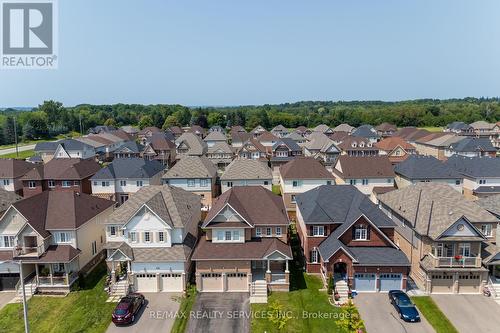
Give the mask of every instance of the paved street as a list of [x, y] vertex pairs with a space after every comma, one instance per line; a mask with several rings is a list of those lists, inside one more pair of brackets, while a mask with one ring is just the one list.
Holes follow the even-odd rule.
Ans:
[[[19, 146], [18, 151], [19, 149], [19, 152], [35, 149], [35, 144], [31, 144], [29, 145]], [[3, 155], [14, 153], [16, 152], [15, 146], [14, 148], [1, 149], [0, 152], [0, 156]]]
[[4, 292], [0, 292], [0, 309], [1, 309], [12, 300], [15, 296], [15, 292], [13, 291], [2, 291]]
[[432, 295], [432, 297], [442, 311], [460, 332], [490, 333], [499, 332], [500, 326], [500, 306], [491, 298], [486, 297], [482, 295]]
[[172, 299], [172, 296], [179, 296], [182, 294], [176, 293], [143, 293], [147, 301], [146, 306], [143, 307], [134, 324], [127, 326], [116, 327], [112, 322], [106, 332], [107, 333], [146, 333], [169, 332], [171, 329], [175, 320], [174, 318], [168, 318], [167, 313], [175, 313], [179, 308], [180, 304]]
[[[194, 320], [190, 318], [187, 331], [189, 333], [222, 332], [235, 332], [244, 333], [249, 332], [249, 319], [244, 317], [235, 318], [233, 311], [237, 311], [240, 313], [249, 313], [249, 298], [248, 293], [202, 293], [197, 296], [196, 302], [192, 310], [194, 314], [199, 314], [204, 317]], [[231, 315], [233, 318], [229, 318]]]
[[399, 318], [399, 315], [389, 301], [387, 293], [362, 293], [354, 298], [354, 302], [357, 307], [364, 322], [368, 333], [399, 333], [431, 333], [435, 331], [422, 315], [422, 321], [418, 323], [409, 323], [405, 322]]

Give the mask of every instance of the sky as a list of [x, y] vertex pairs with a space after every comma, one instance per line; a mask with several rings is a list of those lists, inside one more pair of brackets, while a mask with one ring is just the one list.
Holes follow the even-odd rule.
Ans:
[[101, 104], [126, 103], [156, 104], [161, 103], [206, 106], [239, 105], [292, 102], [304, 100], [382, 100], [389, 101], [424, 98], [500, 97], [500, 1], [436, 0], [399, 0], [355, 1], [317, 0], [313, 1], [277, 0], [228, 1], [110, 0], [59, 0], [59, 66], [57, 70], [0, 70], [0, 106], [33, 106], [51, 98], [70, 106], [83, 103]]

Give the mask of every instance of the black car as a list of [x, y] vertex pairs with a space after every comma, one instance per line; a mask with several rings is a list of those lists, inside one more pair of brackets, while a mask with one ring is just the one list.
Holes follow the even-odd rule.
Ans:
[[112, 315], [112, 320], [115, 325], [121, 325], [133, 323], [137, 314], [145, 302], [145, 299], [143, 295], [138, 293], [134, 293], [127, 296], [123, 297], [117, 305]]
[[400, 318], [408, 322], [420, 322], [420, 317], [418, 311], [406, 293], [400, 290], [391, 290], [388, 294], [390, 302], [393, 305], [400, 315]]

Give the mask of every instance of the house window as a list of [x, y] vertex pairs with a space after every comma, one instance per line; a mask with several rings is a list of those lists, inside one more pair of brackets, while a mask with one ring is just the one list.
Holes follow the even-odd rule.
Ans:
[[136, 232], [130, 232], [128, 233], [129, 237], [128, 237], [130, 242], [134, 243], [137, 242], [137, 236]]
[[311, 257], [310, 259], [311, 263], [318, 263], [318, 254], [316, 249], [313, 249], [311, 252]]
[[229, 241], [233, 238], [231, 237], [232, 235], [231, 231], [225, 231], [225, 240], [227, 241]]
[[95, 255], [97, 252], [97, 245], [96, 241], [93, 241], [92, 244], [92, 255]]
[[268, 181], [264, 181], [264, 185], [268, 185], [270, 183]]
[[266, 230], [266, 236], [272, 236], [272, 229], [271, 227], [267, 227]]
[[143, 185], [143, 181], [142, 180], [138, 180], [137, 182], [136, 180], [136, 186], [138, 187], [142, 187]]
[[461, 183], [461, 181], [459, 180], [455, 180], [455, 185], [460, 185]]
[[97, 180], [96, 182], [95, 180], [93, 183], [94, 186], [97, 186], [98, 184]]
[[459, 243], [459, 254], [464, 257], [470, 257], [470, 243]]
[[362, 185], [368, 185], [369, 181], [368, 179], [362, 179]]
[[58, 234], [58, 243], [67, 243], [71, 242], [71, 236], [69, 232], [61, 232], [59, 233]]
[[240, 234], [239, 230], [235, 230], [234, 232], [233, 230], [233, 240], [238, 241], [240, 238]]
[[110, 229], [110, 236], [114, 236], [112, 237], [116, 236], [116, 226], [110, 226], [109, 231]]
[[3, 179], [3, 184], [4, 186], [8, 186], [10, 184], [10, 180], [8, 179]]
[[359, 225], [355, 227], [354, 239], [357, 240], [367, 240], [367, 226], [363, 225]]
[[9, 247], [14, 247], [14, 236], [3, 236], [2, 238], [3, 244], [1, 244], [0, 243], [1, 247], [11, 248]]
[[109, 181], [103, 181], [102, 183], [101, 181], [101, 186], [104, 187], [108, 187], [110, 185]]
[[454, 253], [454, 248], [453, 244], [450, 244], [438, 243], [436, 249], [436, 253], [434, 254], [438, 257], [452, 257]]
[[49, 180], [48, 183], [48, 187], [50, 188], [54, 188], [55, 186], [55, 181], [53, 180]]
[[233, 182], [227, 182], [227, 186], [229, 187], [233, 187]]
[[276, 227], [276, 236], [278, 237], [282, 236], [282, 231], [281, 227]]
[[332, 185], [332, 183], [329, 179], [326, 183], [328, 185]]
[[63, 272], [65, 271], [65, 267], [63, 263], [57, 263], [53, 264], [53, 270], [56, 272]]
[[387, 183], [391, 184], [392, 182], [393, 184], [393, 179], [392, 178], [388, 178], [387, 181]]
[[73, 186], [79, 186], [80, 184], [81, 183], [77, 180], [76, 180], [74, 181], [73, 182]]
[[224, 239], [224, 232], [222, 231], [217, 231], [217, 240], [219, 241], [223, 241]]
[[350, 185], [356, 185], [356, 179], [351, 179], [350, 181]]
[[63, 180], [62, 182], [62, 186], [63, 188], [67, 188], [71, 186], [71, 182], [66, 180]]
[[313, 236], [324, 236], [324, 226], [313, 226]]
[[262, 235], [262, 231], [260, 227], [257, 227], [256, 230], [256, 237], [261, 237]]
[[159, 242], [163, 242], [165, 241], [164, 232], [158, 232], [158, 238]]
[[486, 180], [484, 179], [480, 179], [479, 182], [479, 184], [486, 184]]
[[291, 195], [291, 203], [296, 203], [296, 195]]
[[206, 179], [201, 179], [200, 182], [200, 186], [203, 187], [208, 187], [208, 180]]
[[126, 186], [127, 184], [128, 183], [124, 180], [120, 180], [120, 186]]
[[151, 237], [150, 232], [146, 231], [145, 233], [144, 231], [144, 241], [147, 242], [151, 242]]
[[492, 236], [492, 228], [491, 224], [484, 224], [482, 225], [481, 226], [481, 231], [483, 234], [483, 235], [488, 237]]
[[193, 179], [188, 179], [188, 182], [187, 180], [188, 187], [194, 187], [195, 185], [195, 180]]
[[292, 185], [294, 187], [299, 187], [301, 186], [301, 182], [298, 180], [293, 180]]
[[30, 181], [28, 182], [28, 186], [30, 189], [34, 189], [36, 186], [36, 182], [34, 181]]

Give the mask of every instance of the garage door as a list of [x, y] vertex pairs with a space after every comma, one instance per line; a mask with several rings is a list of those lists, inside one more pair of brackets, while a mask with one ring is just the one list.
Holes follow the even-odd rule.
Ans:
[[17, 273], [7, 273], [5, 274], [0, 274], [0, 291], [7, 290], [14, 290], [16, 285], [19, 280], [19, 274]]
[[375, 274], [367, 273], [359, 274], [361, 273], [357, 273], [354, 275], [355, 289], [355, 290], [359, 292], [366, 291], [375, 291], [376, 287], [376, 278]]
[[381, 274], [379, 275], [380, 283], [380, 291], [400, 290], [402, 287], [402, 274], [399, 274], [387, 273], [385, 274]]
[[437, 274], [432, 274], [431, 277], [432, 288], [431, 291], [433, 293], [453, 293], [453, 276], [451, 275]]
[[160, 285], [161, 291], [168, 292], [182, 292], [183, 290], [183, 285], [182, 274], [180, 273], [164, 273], [160, 274]]
[[227, 278], [227, 291], [248, 291], [248, 283], [247, 274], [245, 273], [228, 273], [226, 274]]
[[466, 274], [462, 274], [464, 275], [459, 275], [459, 293], [479, 293], [480, 279], [480, 275], [478, 274], [472, 274], [474, 275]]
[[136, 290], [139, 292], [156, 292], [157, 290], [157, 279], [156, 274], [137, 274], [136, 277]]
[[202, 273], [201, 276], [201, 291], [206, 292], [215, 291], [219, 291], [219, 292], [223, 291], [222, 288], [222, 274], [220, 273]]

